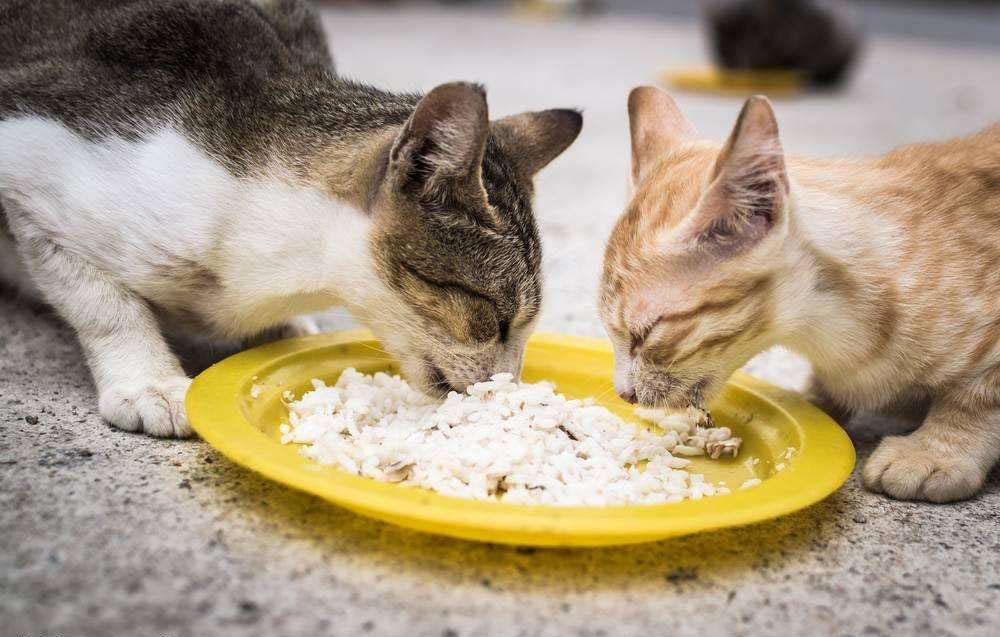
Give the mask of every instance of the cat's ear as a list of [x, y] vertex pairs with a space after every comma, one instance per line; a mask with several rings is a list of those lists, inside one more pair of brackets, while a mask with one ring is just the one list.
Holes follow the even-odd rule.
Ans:
[[469, 83], [455, 82], [438, 86], [425, 95], [419, 102], [392, 145], [390, 153], [390, 167], [404, 185], [426, 191], [443, 181], [468, 181], [478, 183], [486, 141], [489, 131], [488, 111], [485, 92], [481, 86]]
[[697, 132], [688, 119], [682, 114], [675, 101], [665, 92], [653, 86], [641, 86], [633, 89], [628, 96], [628, 107], [631, 141], [631, 176], [633, 185], [637, 185], [652, 165], [675, 145], [680, 142], [697, 138]]
[[696, 241], [699, 245], [736, 250], [759, 241], [771, 231], [778, 222], [789, 193], [789, 182], [776, 119], [770, 102], [764, 96], [753, 96], [746, 101], [730, 136], [715, 163], [710, 184], [692, 215], [682, 223], [682, 241]]
[[492, 123], [494, 134], [501, 138], [511, 150], [510, 157], [521, 174], [530, 177], [543, 168], [569, 147], [579, 134], [582, 128], [583, 120], [581, 113], [570, 109], [553, 109], [537, 112], [528, 112], [506, 117]]

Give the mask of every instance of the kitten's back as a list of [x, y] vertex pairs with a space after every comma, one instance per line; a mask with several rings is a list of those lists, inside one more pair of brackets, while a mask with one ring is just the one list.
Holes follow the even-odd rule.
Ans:
[[[927, 228], [939, 227], [938, 236], [925, 237], [924, 241], [945, 244], [955, 243], [962, 234], [971, 233], [980, 237], [1000, 237], [1000, 124], [995, 124], [975, 134], [940, 142], [921, 143], [904, 146], [885, 155], [876, 166], [897, 178], [891, 180], [889, 196], [900, 205], [890, 206], [888, 212], [908, 223]], [[994, 258], [1000, 258], [1000, 242], [990, 242]]]
[[993, 189], [1000, 187], [1000, 123], [996, 123], [974, 134], [939, 142], [916, 143], [901, 147], [885, 155], [880, 163], [882, 167], [928, 172], [928, 178], [946, 181], [952, 186], [967, 182]]

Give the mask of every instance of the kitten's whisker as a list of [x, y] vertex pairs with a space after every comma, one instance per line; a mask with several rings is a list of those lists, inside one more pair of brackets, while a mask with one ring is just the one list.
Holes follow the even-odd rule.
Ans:
[[593, 397], [595, 401], [599, 401], [609, 394], [615, 391], [614, 385], [612, 384], [598, 395]]

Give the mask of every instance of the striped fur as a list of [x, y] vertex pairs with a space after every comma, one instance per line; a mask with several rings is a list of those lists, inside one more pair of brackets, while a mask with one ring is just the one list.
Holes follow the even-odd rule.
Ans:
[[31, 295], [41, 294], [77, 331], [96, 383], [100, 413], [115, 426], [165, 437], [191, 434], [182, 402], [189, 382], [164, 334], [179, 334], [211, 341], [255, 342], [273, 335], [316, 330], [305, 314], [340, 305], [376, 334], [415, 386], [439, 395], [505, 371], [517, 372], [541, 302], [541, 246], [532, 209], [533, 175], [567, 148], [581, 130], [582, 115], [566, 108], [522, 113], [490, 121], [484, 87], [462, 82], [445, 83], [422, 95], [381, 90], [337, 75], [317, 16], [303, 0], [50, 0], [0, 4], [0, 279]]
[[[624, 397], [644, 403], [677, 407], [711, 398], [730, 374], [761, 350], [780, 343], [807, 356], [815, 368], [812, 397], [832, 414], [847, 417], [856, 412], [921, 412], [921, 425], [911, 436], [886, 438], [868, 463], [863, 474], [868, 487], [897, 498], [948, 501], [974, 496], [1000, 455], [1000, 273], [994, 265], [1000, 260], [1000, 125], [962, 139], [908, 146], [876, 159], [815, 159], [783, 156], [772, 109], [761, 99], [749, 101], [725, 147], [697, 139], [671, 99], [655, 89], [640, 89], [651, 108], [632, 110], [647, 138], [634, 152], [652, 149], [654, 155], [633, 158], [633, 165], [648, 166], [634, 183], [634, 194], [608, 242], [602, 284], [602, 317], [616, 347], [616, 385]], [[661, 144], [649, 144], [648, 136], [659, 120]]]

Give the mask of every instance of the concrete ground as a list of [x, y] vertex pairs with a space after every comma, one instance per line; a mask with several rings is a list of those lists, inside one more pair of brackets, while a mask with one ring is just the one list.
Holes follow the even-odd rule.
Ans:
[[[100, 420], [87, 371], [72, 333], [48, 314], [3, 297], [0, 308], [0, 634], [13, 636], [222, 635], [406, 635], [415, 637], [700, 635], [996, 635], [1000, 624], [1000, 480], [996, 475], [975, 501], [945, 506], [897, 502], [863, 491], [855, 474], [837, 494], [803, 512], [754, 526], [639, 546], [598, 550], [525, 550], [447, 540], [376, 523], [269, 482], [234, 465], [201, 442], [156, 440], [113, 430]], [[325, 20], [343, 73], [396, 89], [424, 89], [455, 78], [485, 81], [494, 115], [559, 105], [585, 108], [585, 130], [576, 145], [543, 174], [539, 182], [538, 214], [546, 242], [549, 289], [542, 329], [601, 335], [592, 304], [602, 242], [622, 204], [627, 146], [623, 101], [630, 86], [654, 80], [661, 68], [702, 60], [702, 43], [695, 24], [631, 17], [545, 24], [520, 21], [486, 10], [460, 13], [420, 8], [394, 11], [327, 9]], [[856, 80], [846, 92], [776, 102], [787, 150], [804, 153], [873, 153], [903, 142], [971, 132], [1000, 114], [999, 49], [977, 44], [878, 38], [871, 43]], [[705, 134], [724, 136], [740, 105], [733, 99], [680, 94], [680, 103]], [[801, 384], [806, 365], [785, 352], [770, 352], [752, 363], [752, 371], [793, 388]], [[862, 462], [885, 423], [869, 422], [851, 427]], [[327, 325], [343, 324], [332, 314]]]

